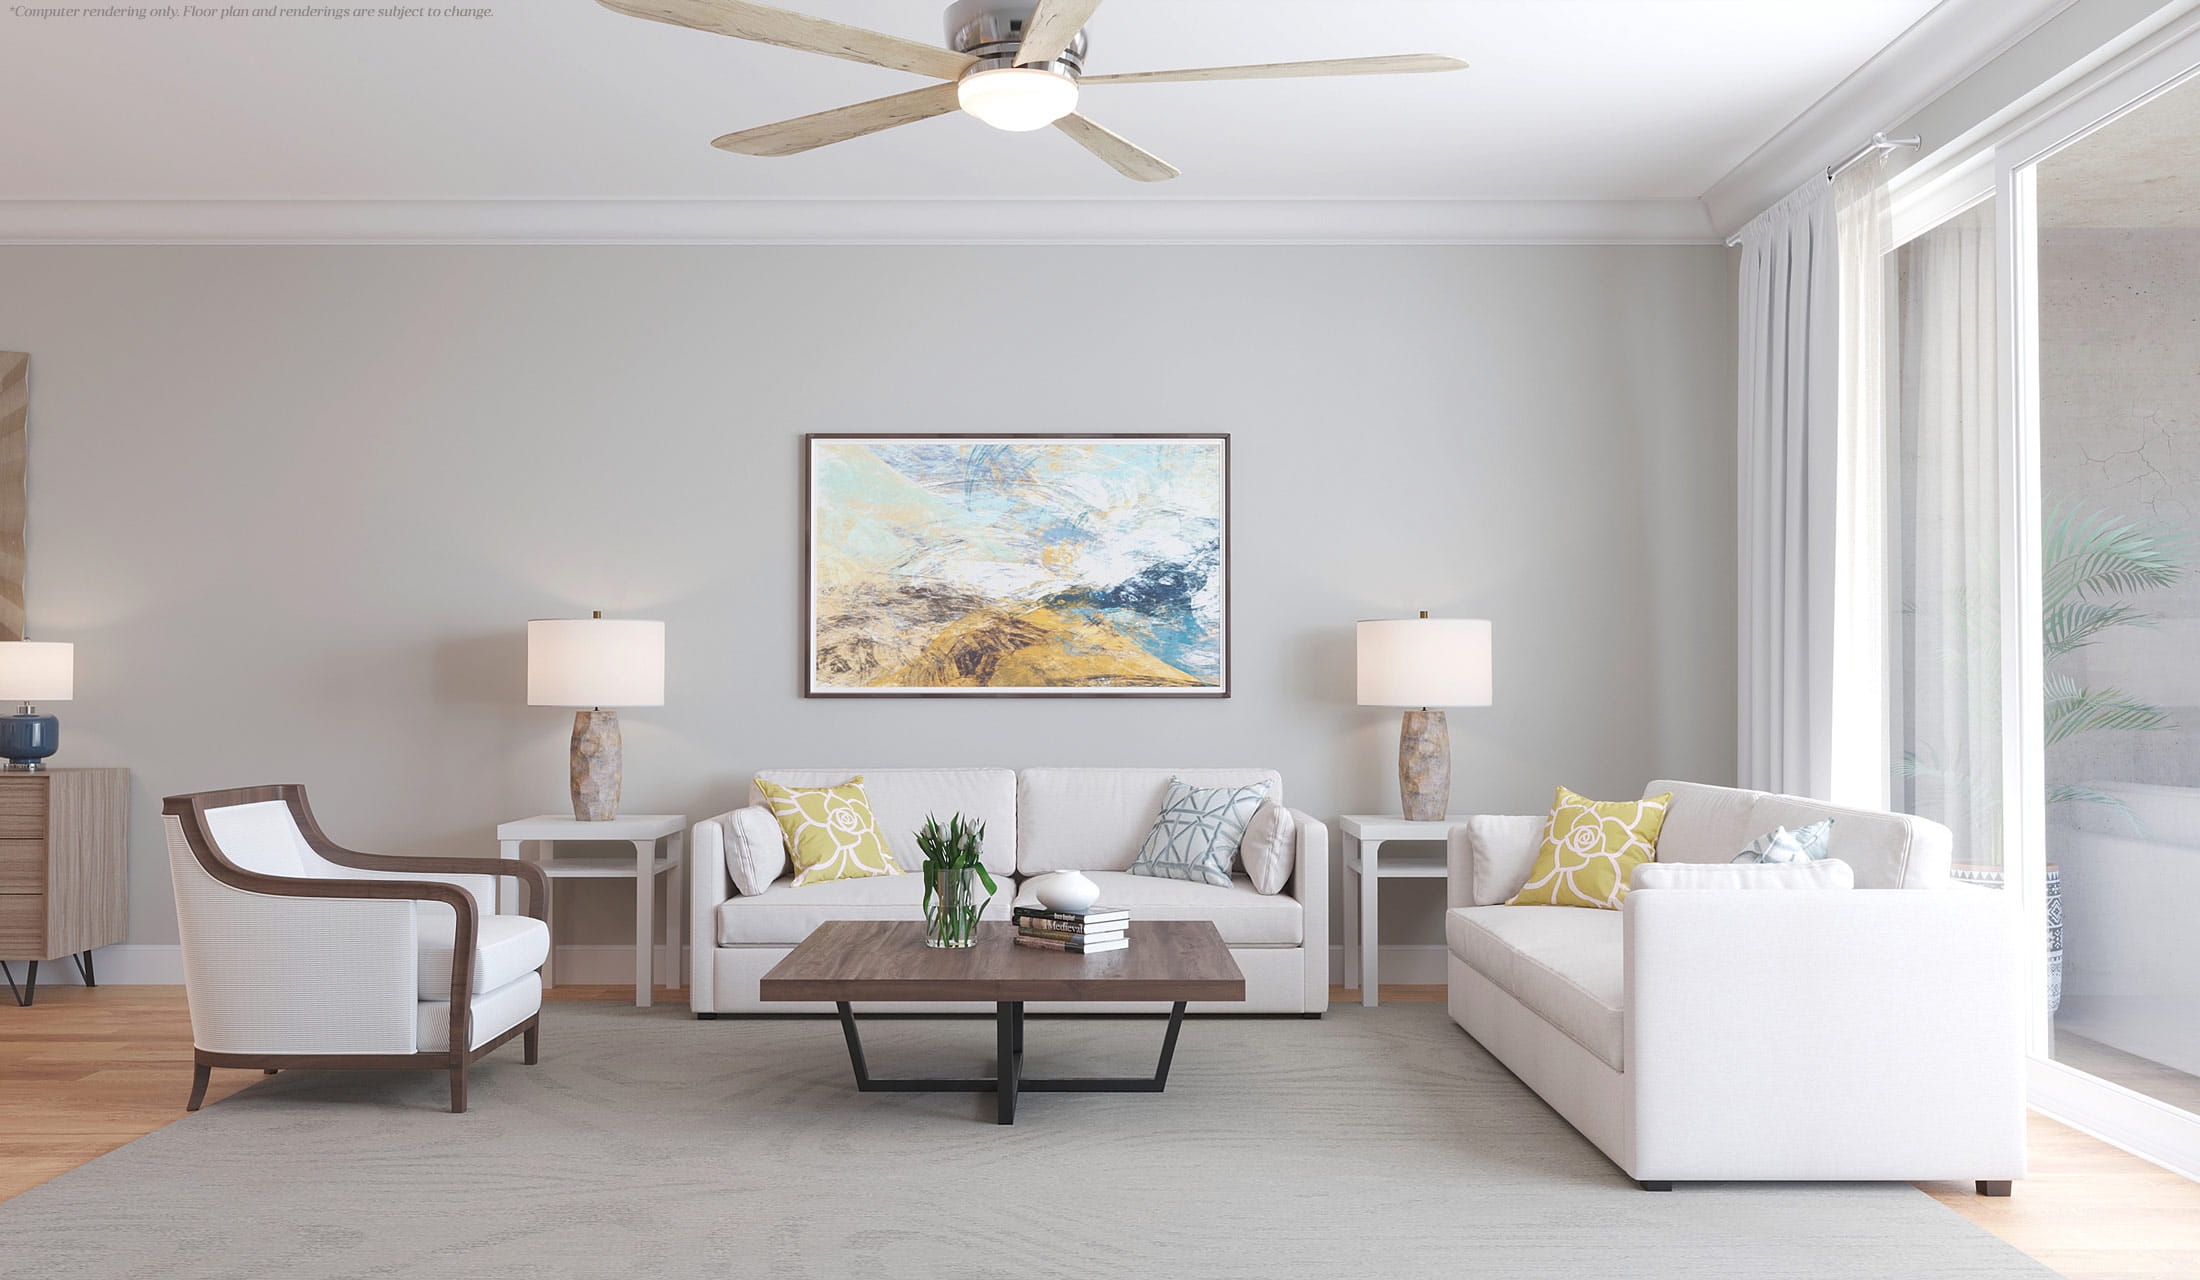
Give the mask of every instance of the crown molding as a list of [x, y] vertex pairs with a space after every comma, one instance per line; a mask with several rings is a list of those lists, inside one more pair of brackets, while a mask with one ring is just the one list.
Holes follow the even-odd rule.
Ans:
[[0, 244], [336, 244], [413, 243], [655, 244], [1699, 244], [1719, 240], [1702, 203], [1691, 198], [1618, 201], [1276, 200], [1159, 200], [707, 201], [685, 200], [360, 200], [0, 201]]
[[1917, 113], [2077, 1], [2072, 0], [1944, 0], [1757, 149], [1704, 194], [1704, 203], [1718, 232], [1731, 235], [1762, 211], [1878, 132]]

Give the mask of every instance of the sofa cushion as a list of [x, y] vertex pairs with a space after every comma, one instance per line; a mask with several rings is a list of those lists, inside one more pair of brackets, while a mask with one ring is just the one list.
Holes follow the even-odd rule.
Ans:
[[1760, 793], [1688, 782], [1654, 781], [1645, 788], [1645, 796], [1670, 792], [1673, 797], [1657, 841], [1656, 860], [1662, 862], [1731, 862], [1736, 852], [1770, 827], [1753, 822], [1753, 809]]
[[1819, 859], [1773, 864], [1740, 863], [1728, 864], [1651, 863], [1634, 869], [1632, 885], [1633, 891], [1696, 890], [1847, 890], [1854, 887], [1852, 868], [1839, 859]]
[[716, 819], [723, 834], [723, 845], [728, 871], [738, 893], [759, 894], [787, 871], [788, 863], [784, 833], [767, 806], [748, 805]]
[[1248, 825], [1240, 851], [1241, 865], [1257, 890], [1264, 894], [1279, 894], [1289, 882], [1296, 865], [1297, 822], [1291, 810], [1271, 800], [1261, 806]]
[[1202, 788], [1171, 778], [1163, 804], [1129, 870], [1134, 874], [1200, 882], [1227, 887], [1240, 861], [1240, 849], [1252, 818], [1265, 801], [1269, 785], [1265, 780], [1242, 786]]
[[[1017, 865], [1017, 779], [1013, 770], [990, 768], [898, 769], [836, 768], [832, 769], [776, 769], [759, 771], [757, 777], [789, 788], [836, 786], [860, 774], [877, 827], [897, 865], [912, 871], [922, 866], [923, 860], [914, 836], [928, 814], [944, 820], [959, 812], [986, 823], [984, 862], [997, 875], [1013, 874]], [[752, 782], [748, 803], [763, 804], [763, 797]]]
[[[1087, 871], [1087, 875], [1101, 888], [1097, 906], [1130, 911], [1130, 935], [1135, 946], [1140, 920], [1212, 920], [1225, 944], [1233, 946], [1297, 946], [1304, 937], [1303, 911], [1297, 899], [1288, 896], [1260, 894], [1246, 876], [1234, 876], [1229, 886], [1105, 871]], [[1028, 882], [1019, 889], [1015, 906], [1040, 906], [1033, 886]]]
[[[797, 887], [785, 876], [759, 895], [735, 897], [719, 905], [717, 932], [719, 945], [794, 945], [806, 939], [819, 925], [832, 920], [922, 920], [924, 878], [920, 873], [821, 882]], [[986, 904], [981, 918], [1008, 920], [1014, 884], [1008, 877], [995, 877], [1000, 889]]]
[[1451, 953], [1614, 1069], [1623, 1070], [1624, 912], [1555, 907], [1499, 905], [1450, 909], [1446, 915], [1446, 942]]
[[860, 775], [833, 786], [793, 788], [762, 778], [753, 781], [784, 833], [789, 857], [798, 869], [794, 884], [801, 886], [825, 881], [901, 874], [906, 869], [889, 852], [881, 837]]
[[[480, 913], [477, 918], [475, 963], [471, 991], [477, 994], [501, 988], [523, 975], [538, 970], [548, 956], [551, 935], [545, 923], [528, 916]], [[453, 909], [442, 903], [420, 903], [416, 909], [417, 993], [421, 999], [449, 1001], [455, 920]]]
[[1516, 905], [1548, 905], [1617, 910], [1625, 898], [1631, 869], [1652, 860], [1660, 829], [1673, 796], [1664, 793], [1634, 802], [1596, 802], [1561, 785], [1557, 790], [1538, 858], [1523, 889], [1509, 901]]
[[1472, 905], [1496, 905], [1506, 903], [1522, 890], [1536, 864], [1548, 824], [1548, 814], [1529, 815], [1475, 815], [1464, 822], [1470, 854], [1470, 883]]
[[1271, 770], [1246, 768], [1043, 768], [1022, 770], [1017, 776], [1014, 809], [1017, 823], [1016, 864], [1019, 875], [1033, 875], [1057, 870], [1124, 871], [1133, 863], [1161, 808], [1172, 776], [1195, 788], [1236, 787], [1267, 781], [1267, 799], [1284, 804], [1280, 775]]
[[1859, 889], [1943, 888], [1949, 885], [1952, 834], [1938, 822], [1905, 814], [1839, 806], [1802, 798], [1683, 782], [1654, 781], [1645, 794], [1672, 791], [1675, 796], [1658, 844], [1658, 862], [1730, 862], [1736, 850], [1777, 825], [1797, 829], [1826, 818], [1836, 819], [1828, 841], [1828, 856], [1850, 863]]

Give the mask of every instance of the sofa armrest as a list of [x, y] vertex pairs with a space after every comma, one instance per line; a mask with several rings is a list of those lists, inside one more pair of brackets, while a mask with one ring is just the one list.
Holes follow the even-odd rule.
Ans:
[[694, 824], [688, 842], [689, 898], [688, 966], [691, 1009], [697, 1012], [715, 1012], [714, 987], [718, 907], [735, 894], [725, 858], [723, 819], [730, 815], [719, 815]]
[[1447, 868], [1446, 909], [1473, 906], [1473, 847], [1466, 824], [1454, 824], [1449, 829], [1446, 848]]
[[1320, 1013], [1327, 1009], [1330, 983], [1329, 926], [1329, 887], [1331, 873], [1328, 826], [1303, 811], [1293, 809], [1291, 813], [1295, 826], [1296, 860], [1287, 890], [1302, 906], [1302, 953], [1306, 968], [1301, 1012]]
[[1829, 891], [1647, 890], [1629, 894], [1624, 905], [1625, 1005], [1623, 1060], [1636, 1139], [1632, 1176], [1651, 1181], [1760, 1178], [2009, 1179], [2024, 1176], [2024, 1069], [2021, 961], [2012, 900], [2003, 894], [1934, 890]]

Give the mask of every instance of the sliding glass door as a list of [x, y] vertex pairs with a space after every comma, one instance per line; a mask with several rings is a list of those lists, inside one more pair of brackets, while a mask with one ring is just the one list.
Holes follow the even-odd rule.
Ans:
[[2036, 358], [2042, 791], [2038, 797], [2047, 902], [2058, 912], [2062, 947], [2048, 1054], [2055, 1061], [2185, 1112], [2200, 1113], [2200, 749], [2200, 84], [2174, 88], [2044, 157], [2032, 176]]

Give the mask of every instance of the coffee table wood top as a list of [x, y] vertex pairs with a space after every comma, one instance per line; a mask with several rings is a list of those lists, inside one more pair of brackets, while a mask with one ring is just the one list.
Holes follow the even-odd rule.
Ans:
[[922, 921], [841, 921], [825, 922], [759, 981], [763, 1001], [1240, 1001], [1245, 999], [1245, 980], [1211, 921], [1132, 921], [1129, 948], [1091, 955], [1016, 946], [1014, 924], [981, 922], [978, 945], [963, 950], [926, 947]]

